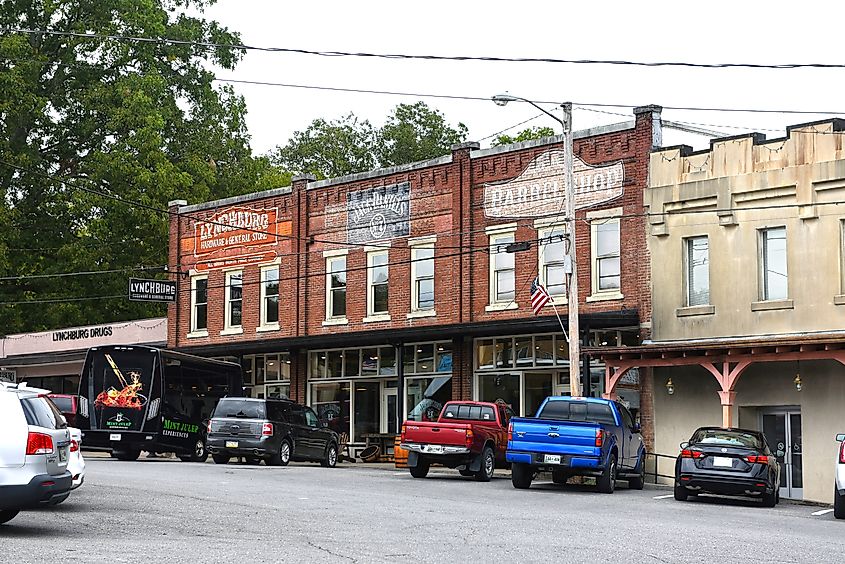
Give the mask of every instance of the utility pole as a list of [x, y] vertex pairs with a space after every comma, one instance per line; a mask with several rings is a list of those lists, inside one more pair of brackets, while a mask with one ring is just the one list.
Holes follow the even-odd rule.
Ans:
[[561, 105], [563, 112], [565, 184], [566, 216], [569, 238], [569, 245], [568, 254], [570, 265], [569, 281], [567, 285], [568, 301], [569, 345], [569, 367], [570, 395], [575, 396], [581, 396], [580, 375], [580, 341], [579, 308], [576, 251], [577, 245], [575, 212], [576, 214], [573, 160], [572, 105], [569, 101]]

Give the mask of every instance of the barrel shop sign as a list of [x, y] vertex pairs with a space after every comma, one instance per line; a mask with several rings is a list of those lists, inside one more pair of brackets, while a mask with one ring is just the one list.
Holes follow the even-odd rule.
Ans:
[[233, 207], [216, 213], [206, 220], [195, 221], [194, 238], [194, 255], [197, 259], [196, 269], [201, 271], [269, 261], [275, 259], [279, 235], [290, 235], [290, 221], [279, 223], [277, 217], [277, 208], [261, 209], [253, 209], [241, 207]]
[[177, 282], [168, 280], [156, 280], [129, 278], [129, 300], [134, 301], [157, 302], [176, 302]]
[[[566, 208], [566, 172], [564, 164], [564, 152], [560, 150], [551, 150], [537, 156], [518, 177], [507, 181], [485, 186], [484, 197], [485, 216], [493, 218], [510, 218], [539, 217], [563, 213]], [[600, 167], [587, 164], [573, 155], [573, 176], [576, 209], [583, 209], [614, 200], [623, 195], [624, 168], [621, 160]]]

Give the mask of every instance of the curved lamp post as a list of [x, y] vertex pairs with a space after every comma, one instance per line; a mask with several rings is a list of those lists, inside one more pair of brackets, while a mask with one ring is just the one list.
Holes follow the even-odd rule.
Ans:
[[567, 286], [568, 302], [570, 395], [575, 396], [581, 396], [580, 373], [580, 343], [579, 314], [575, 230], [575, 207], [573, 169], [572, 108], [571, 102], [562, 103], [563, 119], [556, 116], [531, 100], [505, 93], [496, 95], [491, 98], [494, 103], [499, 106], [504, 106], [513, 101], [526, 102], [558, 122], [562, 126], [564, 141], [565, 197], [565, 208], [566, 222], [570, 238], [568, 254], [571, 266], [571, 270]]

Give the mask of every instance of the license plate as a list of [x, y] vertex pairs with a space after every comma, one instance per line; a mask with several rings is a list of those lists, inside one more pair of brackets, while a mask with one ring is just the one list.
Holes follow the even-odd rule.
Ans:
[[733, 465], [733, 459], [728, 457], [713, 457], [713, 467], [722, 467], [731, 468]]
[[62, 463], [66, 462], [68, 457], [68, 451], [64, 448], [60, 448], [59, 451], [59, 462]]
[[227, 448], [238, 448], [239, 444], [239, 442], [237, 441], [226, 441], [225, 446]]
[[437, 454], [441, 454], [445, 451], [441, 445], [429, 445], [425, 448], [427, 453]]
[[548, 454], [544, 456], [544, 463], [549, 464], [560, 464], [561, 462], [561, 456], [559, 455], [548, 455]]
[[111, 441], [120, 441], [121, 439], [121, 435], [119, 434], [110, 434], [109, 439]]

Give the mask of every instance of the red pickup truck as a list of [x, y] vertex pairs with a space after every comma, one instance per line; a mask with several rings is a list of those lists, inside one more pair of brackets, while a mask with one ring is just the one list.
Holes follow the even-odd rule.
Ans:
[[476, 480], [484, 482], [491, 480], [495, 467], [506, 467], [505, 453], [507, 445], [507, 429], [509, 421], [513, 414], [509, 407], [502, 403], [495, 403], [464, 401], [451, 401], [444, 406], [437, 422], [405, 421], [402, 427], [401, 448], [408, 450], [408, 467], [413, 478], [425, 478], [432, 463], [440, 464], [453, 469], [458, 468], [462, 476], [474, 476]]

